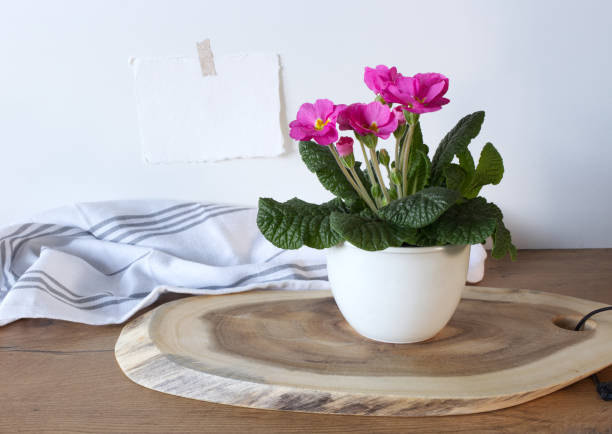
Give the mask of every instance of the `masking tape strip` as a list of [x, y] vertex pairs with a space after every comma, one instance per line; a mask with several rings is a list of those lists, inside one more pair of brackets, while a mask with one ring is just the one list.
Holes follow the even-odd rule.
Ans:
[[203, 76], [217, 75], [214, 62], [214, 57], [212, 52], [210, 43], [210, 39], [206, 39], [200, 42], [196, 42], [201, 69], [201, 71]]

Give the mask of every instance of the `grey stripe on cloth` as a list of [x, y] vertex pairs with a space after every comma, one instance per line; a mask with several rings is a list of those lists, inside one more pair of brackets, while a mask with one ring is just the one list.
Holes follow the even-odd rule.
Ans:
[[[21, 278], [18, 283], [10, 290], [27, 289], [36, 289], [45, 292], [57, 300], [76, 308], [87, 310], [92, 310], [100, 308], [120, 302], [122, 303], [131, 300], [136, 301], [147, 296], [151, 292], [143, 292], [123, 297], [110, 294], [100, 294], [93, 296], [81, 296], [74, 293], [45, 272], [40, 270], [32, 270], [27, 273], [39, 273], [72, 296], [68, 296], [52, 286], [49, 282], [41, 277], [29, 277]], [[229, 284], [204, 287], [198, 288], [200, 290], [217, 290], [231, 288], [239, 286], [247, 281], [257, 277], [267, 276], [281, 270], [292, 268], [303, 272], [325, 269], [327, 265], [323, 264], [308, 266], [300, 266], [296, 264], [286, 264], [272, 267], [264, 271], [252, 274]], [[266, 280], [256, 280], [250, 284], [260, 284], [283, 280], [327, 280], [327, 275], [310, 277], [294, 272], [285, 276]], [[109, 297], [115, 302], [105, 302], [94, 305], [86, 306], [81, 305], [99, 300]], [[21, 282], [28, 282], [23, 286]]]
[[294, 273], [287, 275], [273, 279], [266, 280], [257, 282], [258, 284], [262, 284], [281, 281], [286, 280], [313, 280], [328, 281], [328, 275], [326, 274], [319, 276], [312, 277], [308, 277]]
[[[18, 246], [24, 243], [41, 237], [63, 233], [72, 230], [78, 230], [82, 232], [78, 235], [90, 233], [77, 227], [71, 227], [52, 224], [43, 224], [29, 233], [20, 235], [23, 231], [17, 231], [10, 235], [0, 240], [0, 246], [4, 245], [7, 246], [9, 254], [15, 247], [15, 243]], [[52, 227], [56, 228], [53, 233], [40, 233]], [[29, 227], [33, 226], [33, 223], [28, 225], [23, 225]], [[73, 236], [76, 234], [71, 234], [68, 236]]]
[[18, 228], [12, 233], [8, 235], [1, 239], [0, 238], [0, 242], [1, 242], [7, 239], [24, 231], [30, 227], [34, 225], [34, 223], [27, 223], [22, 225]]
[[[191, 221], [203, 215], [219, 209], [234, 208], [230, 206], [221, 206], [223, 205], [214, 206], [210, 205], [199, 210], [195, 209], [187, 212], [188, 213], [195, 211], [197, 212], [183, 219], [176, 221], [174, 221], [166, 225], [150, 227], [142, 229], [137, 229], [129, 231], [110, 240], [110, 241], [115, 242], [119, 242], [132, 235], [149, 231], [157, 230], [161, 230], [170, 228], [174, 228], [186, 222]], [[148, 226], [160, 224], [163, 221], [156, 221], [158, 222], [148, 224], [150, 225]]]
[[280, 250], [280, 251], [271, 256], [264, 261], [266, 263], [271, 261], [279, 256], [286, 251], [284, 250]]
[[284, 269], [289, 268], [295, 268], [301, 271], [313, 271], [327, 268], [325, 264], [316, 265], [308, 266], [301, 266], [294, 264], [284, 264], [275, 266], [263, 271], [246, 276], [228, 285], [215, 285], [200, 287], [197, 289], [210, 290], [223, 289], [231, 287], [239, 286], [243, 283], [253, 278], [258, 277], [265, 276]]
[[94, 232], [110, 223], [120, 221], [133, 219], [146, 218], [156, 217], [164, 214], [165, 213], [197, 204], [198, 203], [193, 202], [190, 202], [172, 206], [156, 212], [146, 214], [142, 214], [122, 215], [112, 217], [104, 220], [96, 224], [90, 228], [90, 231]]
[[[57, 225], [49, 224], [44, 224], [28, 233], [20, 236], [13, 236], [10, 240], [11, 244], [5, 256], [5, 250], [2, 244], [8, 237], [0, 243], [0, 264], [2, 264], [2, 285], [10, 283], [9, 277], [12, 277], [12, 283], [15, 283], [18, 275], [12, 268], [13, 261], [20, 248], [26, 243], [34, 239], [63, 234], [71, 230], [77, 230], [77, 233], [63, 235], [73, 237], [93, 234], [94, 228], [98, 228], [118, 220], [124, 220], [136, 218], [140, 218], [144, 215], [124, 215], [108, 219], [95, 225], [87, 231], [74, 227], [61, 226], [53, 231], [44, 233], [40, 232]], [[143, 235], [128, 244], [135, 244], [146, 239], [156, 236], [173, 234], [184, 231], [204, 222], [210, 218], [229, 213], [247, 210], [252, 208], [239, 208], [223, 205], [210, 204], [201, 207], [205, 208], [197, 213], [184, 219], [162, 226], [132, 231], [109, 241], [118, 242], [130, 235], [151, 230], [173, 229], [165, 232], [159, 232]], [[146, 215], [146, 217], [152, 217], [157, 216], [186, 206], [174, 206], [158, 212]], [[22, 233], [25, 229], [24, 225], [12, 234]], [[146, 225], [156, 225], [160, 221], [149, 221]], [[220, 209], [228, 210], [214, 214], [209, 213]], [[204, 214], [207, 216], [195, 222], [192, 221]], [[192, 223], [177, 229], [174, 229], [180, 225], [188, 222]], [[21, 240], [15, 245], [12, 243], [19, 238]], [[9, 275], [8, 276], [6, 268], [8, 268]]]
[[0, 233], [0, 326], [23, 317], [49, 317], [93, 324], [119, 323], [157, 299], [160, 293], [168, 291], [192, 294], [225, 294], [263, 286], [267, 288], [300, 290], [328, 288], [324, 252], [306, 248], [288, 251], [278, 249], [266, 241], [256, 226], [256, 208], [210, 203], [147, 200], [92, 203], [66, 207], [37, 216], [37, 222], [24, 222]]
[[222, 211], [214, 214], [208, 215], [203, 218], [192, 223], [186, 226], [174, 230], [163, 232], [158, 232], [140, 236], [134, 240], [130, 241], [129, 244], [135, 244], [146, 239], [157, 236], [175, 234], [187, 230], [204, 222], [211, 218], [219, 216], [238, 212], [253, 209], [251, 208], [235, 208], [228, 210]]
[[[80, 228], [68, 227], [60, 227], [60, 228], [50, 232], [42, 233], [37, 232], [35, 236], [29, 236], [34, 233], [27, 234], [27, 239], [25, 234], [22, 239], [13, 246], [12, 243], [15, 239], [11, 240], [12, 252], [9, 247], [6, 264], [3, 260], [4, 267], [2, 268], [3, 278], [6, 278], [6, 282], [10, 281], [5, 274], [5, 268], [8, 268], [9, 273], [13, 278], [13, 284], [18, 276], [16, 272], [13, 269], [12, 265], [15, 257], [22, 246], [26, 243], [35, 239], [64, 234], [64, 237], [76, 237], [85, 235], [89, 235], [89, 232], [81, 230]], [[78, 232], [70, 234], [66, 234], [64, 233], [72, 230], [77, 230]], [[16, 238], [22, 238], [21, 236]]]
[[[231, 208], [228, 212], [236, 212], [250, 209], [252, 208], [239, 208], [223, 205], [208, 204], [210, 205], [200, 205], [203, 209], [199, 212], [187, 218], [162, 226], [136, 230], [127, 233], [110, 240], [112, 242], [118, 242], [126, 238], [131, 235], [152, 230], [160, 230], [173, 228], [173, 230], [166, 232], [160, 232], [144, 235], [129, 243], [134, 244], [153, 236], [173, 234], [189, 229], [213, 217], [225, 214], [225, 212], [211, 215], [207, 213], [221, 209]], [[10, 240], [11, 244], [5, 257], [4, 251], [0, 242], [0, 264], [7, 264], [2, 269], [2, 277], [5, 282], [10, 282], [4, 268], [8, 265], [8, 270], [13, 278], [13, 284], [18, 276], [12, 268], [12, 263], [16, 254], [23, 244], [34, 239], [50, 236], [63, 234], [70, 230], [80, 230], [76, 233], [63, 235], [73, 237], [93, 234], [94, 227], [100, 227], [101, 223], [98, 224], [86, 231], [73, 227], [60, 227], [54, 231], [40, 234], [40, 232], [57, 225], [45, 224], [29, 233], [18, 237], [14, 237]], [[115, 220], [124, 220], [142, 217], [123, 215], [101, 222], [105, 225]], [[202, 216], [204, 213], [209, 217], [201, 219], [194, 223], [175, 230], [174, 229], [181, 224], [192, 221], [197, 218]], [[146, 217], [161, 215], [170, 211], [176, 210], [177, 206], [166, 209], [156, 213], [151, 213]], [[146, 222], [147, 226], [155, 225], [160, 223], [160, 221], [152, 221]], [[21, 238], [21, 240], [14, 247], [12, 244], [15, 240]], [[103, 233], [96, 238], [103, 238]], [[9, 258], [7, 262], [5, 258]]]
[[121, 304], [129, 301], [138, 302], [149, 294], [149, 292], [138, 293], [127, 297], [118, 297], [95, 305], [85, 306], [78, 306], [64, 299], [60, 296], [47, 285], [40, 286], [38, 285], [31, 285], [27, 286], [21, 286], [15, 289], [35, 289], [46, 293], [57, 300], [70, 306], [83, 310], [96, 310], [111, 305]]
[[11, 256], [11, 260], [21, 247], [27, 242], [40, 238], [57, 235], [64, 234], [69, 231], [74, 230], [78, 232], [69, 234], [63, 235], [72, 237], [76, 236], [87, 235], [90, 233], [79, 228], [71, 227], [59, 227], [61, 228], [48, 232], [42, 233], [38, 233], [34, 236], [25, 237], [19, 241], [15, 245], [12, 244], [15, 239], [11, 240], [11, 246], [13, 250]]
[[30, 233], [24, 234], [20, 236], [14, 236], [9, 239], [2, 240], [5, 242], [9, 242], [12, 246], [14, 240], [25, 237], [28, 237], [44, 231], [54, 226], [56, 226], [52, 224], [39, 224], [38, 227], [34, 228]]
[[54, 226], [53, 224], [43, 224], [33, 230], [30, 233], [19, 236], [15, 236], [34, 225], [30, 224], [28, 225], [24, 225], [12, 234], [4, 238], [0, 242], [0, 248], [1, 272], [2, 285], [9, 283], [9, 276], [6, 272], [7, 267], [10, 274], [11, 272], [11, 267], [14, 256], [13, 254], [14, 250], [13, 242], [17, 239], [32, 236]]
[[111, 234], [117, 231], [125, 228], [138, 227], [145, 227], [165, 222], [177, 217], [187, 214], [195, 209], [199, 209], [209, 207], [214, 205], [193, 204], [193, 206], [184, 210], [179, 210], [180, 212], [161, 218], [153, 220], [149, 219], [145, 221], [130, 222], [117, 224], [109, 228], [101, 234], [96, 234], [97, 238], [105, 239]]
[[[16, 285], [13, 286], [11, 290], [31, 288], [30, 283], [36, 283], [44, 286], [52, 293], [70, 303], [82, 304], [108, 297], [117, 298], [113, 293], [102, 293], [92, 296], [84, 296], [77, 294], [69, 289], [47, 273], [41, 270], [30, 270], [19, 279]], [[295, 264], [284, 264], [272, 267], [260, 272], [250, 274], [236, 281], [229, 284], [208, 286], [197, 288], [200, 290], [214, 290], [225, 289], [235, 287], [255, 278], [269, 275], [281, 270], [290, 269], [294, 269], [305, 272], [326, 269], [326, 264], [307, 266], [302, 266]], [[41, 274], [42, 276], [28, 276], [31, 274]], [[52, 282], [57, 288], [53, 288], [49, 282]], [[61, 293], [60, 289], [67, 293], [68, 295]], [[308, 280], [321, 280], [312, 278]], [[258, 281], [251, 283], [262, 283]], [[28, 284], [22, 285], [23, 282]]]
[[0, 266], [1, 270], [0, 279], [0, 291], [3, 287], [6, 281], [8, 287], [7, 277], [4, 270], [4, 266], [6, 259], [10, 254], [10, 249], [5, 241], [10, 239], [14, 236], [18, 235], [26, 230], [30, 227], [34, 225], [33, 223], [27, 223], [18, 227], [15, 231], [1, 239], [0, 240]]
[[29, 277], [30, 274], [40, 274], [74, 298], [75, 299], [66, 298], [72, 301], [81, 303], [89, 301], [93, 297], [97, 297], [93, 300], [100, 298], [100, 297], [113, 296], [113, 293], [108, 292], [94, 296], [85, 296], [77, 294], [69, 289], [43, 270], [28, 270], [19, 280], [19, 281], [15, 287], [19, 286], [21, 282], [38, 282], [43, 279], [40, 277]]
[[[33, 225], [34, 224], [24, 224], [14, 232], [1, 240], [0, 241], [0, 249], [6, 241], [10, 241], [10, 246], [5, 257], [4, 250], [0, 250], [1, 256], [1, 263], [5, 264], [6, 257], [10, 257], [9, 264], [21, 246], [26, 242], [47, 236], [59, 235], [71, 230], [80, 230], [76, 227], [71, 227], [61, 226], [53, 232], [40, 233], [47, 229], [59, 225], [47, 224], [41, 225], [30, 233], [19, 236], [17, 235]], [[120, 229], [122, 225], [116, 226], [99, 235], [95, 236], [94, 231], [112, 222], [119, 220], [124, 220], [136, 218], [157, 216], [190, 205], [199, 205], [192, 210], [185, 212], [187, 213], [198, 208], [208, 209], [211, 211], [223, 208], [230, 208], [230, 206], [212, 204], [204, 205], [195, 203], [191, 203], [168, 208], [164, 210], [146, 215], [127, 215], [114, 217], [97, 224], [85, 231], [81, 230], [77, 233], [66, 235], [69, 236], [74, 236], [93, 235], [100, 239], [104, 239], [106, 235], [114, 232]], [[136, 230], [115, 238], [109, 241], [118, 242], [130, 235], [148, 230], [154, 230], [165, 229], [176, 226], [184, 222], [202, 215], [202, 212], [185, 219], [166, 226], [156, 227], [149, 229]], [[158, 220], [152, 220], [131, 225], [146, 226], [153, 226], [169, 220], [185, 213]], [[21, 239], [15, 247], [13, 244], [17, 239]]]
[[[88, 308], [88, 306], [79, 306], [79, 304], [84, 304], [99, 300], [103, 298], [110, 297], [116, 300], [121, 299], [134, 299], [133, 295], [125, 297], [115, 296], [109, 293], [98, 294], [91, 296], [82, 296], [74, 293], [46, 273], [39, 270], [35, 270], [31, 272], [41, 273], [43, 276], [21, 278], [17, 284], [10, 291], [21, 289], [37, 289], [42, 290], [58, 300], [75, 307], [82, 308]], [[72, 297], [65, 294], [62, 290], [73, 296]], [[49, 281], [56, 285], [55, 288]], [[26, 285], [21, 283], [26, 281]]]
[[[18, 239], [22, 239], [26, 242], [39, 236], [32, 236], [38, 234], [39, 234], [49, 228], [53, 227], [53, 224], [43, 224], [28, 233], [18, 236], [21, 233], [26, 229], [22, 226], [23, 230], [19, 230], [4, 238], [0, 243], [0, 257], [2, 268], [1, 267], [2, 275], [2, 283], [9, 283], [9, 276], [6, 272], [12, 273], [11, 267], [14, 257], [15, 250], [14, 241]], [[21, 242], [17, 244], [17, 249], [21, 246]], [[34, 226], [32, 224], [27, 227]], [[71, 228], [66, 228], [67, 230]]]
[[[17, 284], [13, 286], [11, 290], [16, 290], [26, 288], [32, 288], [31, 283], [39, 284], [45, 287], [50, 292], [58, 296], [64, 301], [71, 302], [69, 303], [83, 304], [98, 300], [102, 298], [109, 297], [114, 297], [109, 294], [100, 294], [92, 296], [87, 297], [83, 296], [75, 298], [72, 298], [61, 293], [55, 289], [47, 282], [41, 277], [27, 277], [25, 278], [21, 278]], [[71, 292], [63, 286], [61, 287], [67, 292]], [[23, 282], [27, 282], [27, 284], [22, 284]]]

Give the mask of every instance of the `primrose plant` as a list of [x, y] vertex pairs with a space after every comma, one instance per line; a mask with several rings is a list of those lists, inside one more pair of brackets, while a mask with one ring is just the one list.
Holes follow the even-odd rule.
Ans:
[[[320, 205], [305, 202], [297, 198], [281, 203], [269, 198], [260, 198], [257, 223], [264, 236], [276, 246], [287, 249], [295, 249], [304, 245], [319, 249], [331, 247], [345, 240], [361, 249], [374, 251], [392, 247], [484, 243], [491, 235], [493, 242], [492, 257], [500, 258], [508, 254], [515, 260], [516, 250], [499, 208], [478, 195], [483, 185], [500, 183], [504, 170], [502, 158], [492, 143], [486, 143], [476, 164], [467, 146], [479, 134], [485, 115], [482, 110], [465, 116], [441, 141], [431, 160], [428, 146], [424, 143], [419, 120], [421, 115], [439, 110], [450, 101], [445, 96], [449, 86], [449, 79], [439, 73], [422, 73], [409, 77], [398, 73], [396, 68], [380, 65], [375, 68], [365, 68], [364, 82], [376, 95], [374, 102], [343, 105], [324, 99], [301, 105], [295, 120], [290, 123], [290, 136], [299, 141], [299, 151], [306, 166], [336, 198]], [[395, 142], [392, 153], [379, 144], [392, 136]], [[361, 152], [364, 162], [355, 161], [355, 147]], [[338, 130], [352, 132], [356, 140], [348, 136], [339, 136]]]

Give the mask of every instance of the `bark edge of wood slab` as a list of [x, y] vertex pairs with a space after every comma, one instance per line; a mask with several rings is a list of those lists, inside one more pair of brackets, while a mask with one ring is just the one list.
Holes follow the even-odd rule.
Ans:
[[432, 340], [414, 344], [390, 344], [371, 341], [354, 332], [340, 314], [329, 291], [258, 291], [227, 295], [204, 295], [169, 302], [126, 324], [115, 345], [117, 363], [128, 378], [145, 387], [173, 395], [217, 403], [262, 409], [337, 414], [389, 416], [427, 416], [478, 413], [509, 407], [541, 397], [586, 377], [612, 364], [612, 315], [603, 314], [588, 321], [584, 331], [573, 331], [573, 327], [584, 314], [606, 305], [596, 302], [544, 292], [467, 286], [457, 311], [447, 326]]

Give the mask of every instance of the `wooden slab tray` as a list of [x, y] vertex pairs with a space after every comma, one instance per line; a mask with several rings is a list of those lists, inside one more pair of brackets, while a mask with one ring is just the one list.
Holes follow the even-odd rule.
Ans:
[[431, 340], [416, 344], [388, 344], [371, 341], [358, 335], [343, 319], [328, 291], [259, 291], [240, 294], [192, 297], [165, 304], [126, 325], [115, 346], [116, 358], [123, 372], [135, 382], [148, 388], [178, 396], [226, 404], [265, 409], [361, 415], [416, 416], [462, 414], [488, 411], [516, 405], [543, 396], [579, 380], [612, 364], [612, 315], [602, 314], [587, 322], [585, 331], [570, 331], [584, 314], [604, 305], [586, 300], [536, 291], [466, 287], [459, 308], [447, 327]]

